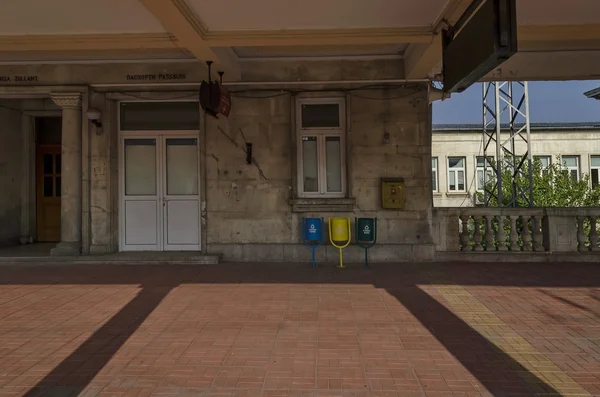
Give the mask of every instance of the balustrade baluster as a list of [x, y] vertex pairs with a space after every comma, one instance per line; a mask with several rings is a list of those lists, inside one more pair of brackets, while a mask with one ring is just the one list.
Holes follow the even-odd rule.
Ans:
[[598, 240], [597, 227], [598, 217], [596, 217], [592, 216], [591, 218], [590, 216], [590, 232], [589, 236], [590, 244], [590, 249], [593, 251], [600, 251], [600, 247], [598, 245]]
[[459, 217], [462, 226], [462, 230], [460, 234], [460, 237], [461, 251], [471, 251], [471, 246], [469, 245], [470, 237], [469, 238], [468, 224], [470, 217], [466, 215], [461, 214]]
[[533, 232], [533, 247], [534, 251], [539, 252], [545, 251], [545, 248], [543, 240], [543, 233], [542, 229], [543, 225], [543, 216], [539, 215], [533, 217], [533, 226], [532, 224]]
[[584, 228], [584, 222], [587, 217], [588, 216], [577, 216], [577, 233], [578, 251], [582, 252], [584, 251], [588, 251], [588, 247], [585, 246], [586, 240], [586, 236]]
[[495, 243], [495, 239], [493, 227], [495, 216], [493, 215], [487, 215], [485, 216], [486, 222], [486, 251], [496, 251]]
[[473, 217], [474, 223], [474, 235], [473, 233], [474, 249], [476, 251], [483, 251], [483, 247], [481, 244], [482, 240], [481, 225], [482, 216], [478, 215], [474, 215]]
[[531, 218], [530, 216], [526, 216], [521, 218], [523, 223], [522, 226], [523, 227], [522, 234], [522, 250], [525, 251], [532, 251], [532, 234], [530, 228], [530, 222]]
[[519, 239], [518, 226], [518, 222], [519, 216], [511, 215], [510, 218], [510, 250], [516, 252], [521, 250], [518, 239]]
[[498, 251], [508, 251], [508, 248], [506, 244], [507, 236], [505, 228], [506, 224], [506, 216], [501, 215], [499, 216], [498, 217], [498, 229], [496, 238], [498, 246]]

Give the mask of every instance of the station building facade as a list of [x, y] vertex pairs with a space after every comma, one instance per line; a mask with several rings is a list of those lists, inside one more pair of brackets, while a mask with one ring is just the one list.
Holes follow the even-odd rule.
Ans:
[[[300, 261], [310, 259], [310, 250], [302, 244], [302, 217], [357, 217], [378, 217], [378, 240], [370, 255], [373, 261], [430, 260], [434, 255], [432, 236], [432, 149], [431, 114], [427, 81], [405, 81], [400, 60], [385, 59], [364, 61], [356, 60], [283, 61], [254, 62], [244, 69], [242, 81], [227, 86], [233, 99], [230, 117], [213, 118], [202, 111], [198, 101], [198, 89], [207, 72], [200, 62], [0, 65], [0, 245], [56, 243], [52, 255], [92, 255], [128, 251], [190, 251], [221, 255], [224, 261]], [[382, 183], [385, 179], [402, 183], [402, 208], [384, 209], [382, 203]], [[317, 252], [318, 260], [334, 260], [338, 251], [327, 244]], [[363, 257], [360, 249], [351, 246], [344, 255], [348, 259]]]

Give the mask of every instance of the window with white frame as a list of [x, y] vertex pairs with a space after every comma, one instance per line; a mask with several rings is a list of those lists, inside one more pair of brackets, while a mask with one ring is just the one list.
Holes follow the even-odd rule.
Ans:
[[432, 188], [433, 192], [438, 192], [438, 158], [436, 157], [432, 157]]
[[325, 99], [306, 99], [297, 100], [298, 167], [298, 192], [300, 197], [344, 197], [346, 192], [345, 173], [345, 114], [343, 98]]
[[551, 165], [551, 156], [545, 155], [535, 155], [537, 156], [533, 156], [534, 163], [537, 161], [539, 161], [541, 168], [541, 175], [545, 175], [548, 173], [550, 165]]
[[465, 157], [448, 157], [448, 192], [466, 192], [465, 179], [465, 165], [466, 161]]
[[476, 156], [476, 190], [481, 192], [484, 191], [485, 184], [494, 179], [495, 174], [493, 166], [494, 161], [494, 157], [487, 157], [487, 165], [485, 161], [485, 157], [481, 156]]
[[551, 156], [543, 155], [535, 155], [537, 156], [533, 156], [534, 161], [539, 161], [543, 170], [549, 167], [551, 163]]
[[579, 181], [580, 177], [580, 175], [579, 156], [562, 156], [562, 161], [563, 165], [570, 175], [575, 181]]
[[599, 186], [600, 186], [600, 156], [596, 155], [592, 155], [590, 161], [591, 159], [591, 178], [592, 188], [594, 189]]

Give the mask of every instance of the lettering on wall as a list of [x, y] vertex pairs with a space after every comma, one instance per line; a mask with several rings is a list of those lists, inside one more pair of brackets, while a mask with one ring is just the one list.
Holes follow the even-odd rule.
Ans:
[[[129, 73], [125, 75], [125, 81], [136, 82], [161, 81], [169, 82], [167, 81], [176, 81], [187, 80], [187, 73], [157, 73], [141, 74]], [[39, 75], [0, 75], [0, 84], [27, 83], [35, 83], [41, 80]]]
[[159, 74], [127, 74], [126, 79], [129, 81], [154, 81], [184, 80], [188, 77], [183, 73], [177, 74], [161, 73]]
[[1, 76], [0, 74], [0, 81], [1, 83], [22, 82], [38, 82], [39, 80], [39, 76], [37, 75], [17, 75], [11, 76], [5, 75]]

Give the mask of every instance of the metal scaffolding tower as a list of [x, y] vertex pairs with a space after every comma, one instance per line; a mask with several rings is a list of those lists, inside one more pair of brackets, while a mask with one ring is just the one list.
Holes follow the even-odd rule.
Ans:
[[[493, 198], [499, 207], [534, 206], [533, 197], [533, 173], [530, 134], [530, 127], [528, 86], [527, 82], [491, 82], [483, 84], [483, 170], [484, 200], [485, 206], [491, 206]], [[510, 170], [510, 179], [503, 181], [501, 177], [506, 170]], [[517, 180], [521, 181], [520, 185]]]

